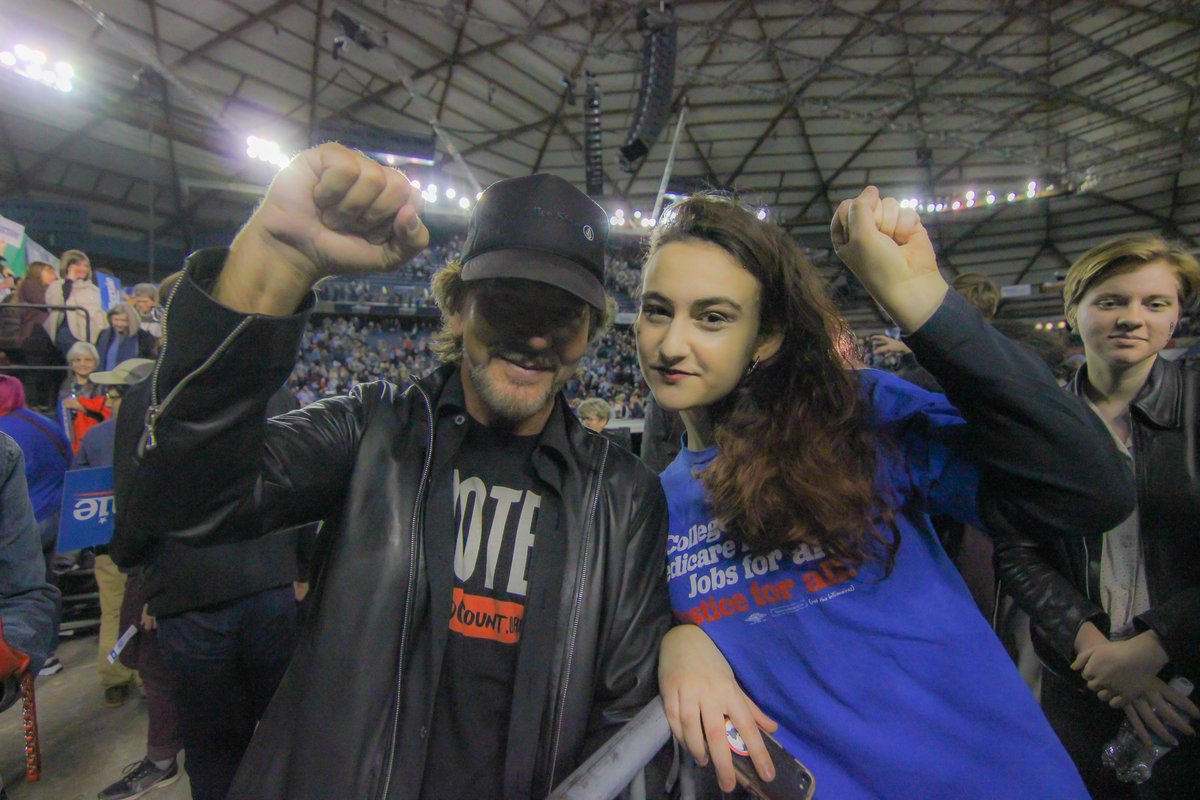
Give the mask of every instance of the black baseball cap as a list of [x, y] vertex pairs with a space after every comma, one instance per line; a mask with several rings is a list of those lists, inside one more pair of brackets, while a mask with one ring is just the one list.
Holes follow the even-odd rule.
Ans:
[[539, 281], [562, 289], [578, 297], [596, 309], [604, 310], [606, 302], [604, 286], [604, 251], [608, 233], [608, 215], [599, 205], [564, 179], [554, 175], [537, 174], [495, 182], [483, 192], [472, 214], [461, 256], [463, 281], [497, 278], [513, 278]]

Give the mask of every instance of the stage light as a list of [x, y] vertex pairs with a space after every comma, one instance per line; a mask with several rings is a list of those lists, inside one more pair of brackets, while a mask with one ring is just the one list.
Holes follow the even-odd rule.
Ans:
[[969, 201], [973, 201], [976, 197], [976, 193], [972, 190], [968, 190], [965, 194], [965, 198]]
[[989, 191], [986, 195], [985, 199], [988, 205], [993, 205], [996, 201], [996, 196]]
[[642, 214], [641, 210], [635, 210], [633, 213], [633, 217], [636, 219], [640, 219], [642, 218]]
[[756, 215], [759, 220], [766, 220], [768, 213], [765, 208], [761, 208], [757, 211]]
[[1032, 198], [1036, 196], [1037, 192], [1037, 185], [1036, 181], [1031, 180], [1028, 184], [1026, 194], [1028, 198]]
[[465, 210], [470, 209], [470, 202], [468, 198], [464, 197], [459, 198], [459, 207]]
[[618, 217], [614, 215], [610, 217], [610, 225], [615, 226], [622, 224], [622, 220]]
[[291, 161], [290, 157], [283, 153], [280, 145], [276, 142], [255, 136], [247, 136], [247, 155], [255, 159], [270, 163], [280, 168], [285, 166]]
[[1013, 192], [1009, 192], [1006, 198], [1008, 202], [1014, 202], [1017, 198], [1017, 194]]
[[444, 195], [449, 199], [453, 199], [457, 196], [456, 190], [452, 187], [445, 189]]
[[951, 208], [956, 211], [962, 207], [962, 203], [956, 200], [952, 203]]
[[56, 62], [51, 69], [48, 65], [48, 57], [43, 51], [21, 44], [16, 44], [11, 51], [0, 52], [0, 65], [22, 76], [64, 93], [72, 90], [72, 79], [76, 74], [71, 65], [65, 62]]
[[420, 190], [422, 186], [420, 180], [413, 178], [415, 179], [410, 179], [410, 184], [416, 189]]

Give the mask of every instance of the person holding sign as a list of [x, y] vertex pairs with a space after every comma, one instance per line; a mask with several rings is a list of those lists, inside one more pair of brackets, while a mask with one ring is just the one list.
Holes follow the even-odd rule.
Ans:
[[702, 765], [711, 758], [724, 791], [735, 785], [725, 718], [735, 727], [762, 778], [776, 774], [759, 735], [760, 726], [813, 773], [818, 799], [1031, 797], [1086, 798], [1086, 791], [1067, 755], [938, 542], [928, 514], [946, 513], [974, 526], [1049, 538], [1103, 530], [1128, 514], [1134, 500], [1132, 484], [1106, 431], [1078, 399], [1063, 393], [1041, 362], [997, 333], [944, 281], [918, 215], [870, 187], [838, 208], [831, 230], [836, 252], [905, 332], [913, 352], [947, 389], [948, 400], [880, 371], [850, 368], [849, 336], [815, 268], [788, 234], [735, 202], [715, 196], [692, 196], [669, 209], [652, 235], [636, 329], [640, 362], [657, 404], [684, 417], [687, 446], [661, 476], [669, 504], [668, 566], [671, 601], [680, 624], [664, 638], [659, 681], [672, 731]]

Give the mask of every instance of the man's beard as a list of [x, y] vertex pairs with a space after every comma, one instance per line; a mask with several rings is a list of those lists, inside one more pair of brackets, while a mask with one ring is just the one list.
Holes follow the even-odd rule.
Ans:
[[550, 385], [536, 396], [518, 395], [511, 391], [506, 391], [497, 384], [487, 372], [489, 364], [503, 356], [493, 355], [486, 364], [474, 365], [469, 368], [473, 385], [490, 414], [492, 427], [503, 429], [511, 429], [515, 428], [544, 409], [570, 379], [560, 379], [556, 374]]

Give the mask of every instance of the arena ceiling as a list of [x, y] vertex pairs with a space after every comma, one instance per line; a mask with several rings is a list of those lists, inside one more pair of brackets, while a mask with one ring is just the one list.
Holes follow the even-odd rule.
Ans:
[[[739, 0], [677, 2], [678, 44], [672, 115], [648, 156], [635, 172], [623, 170], [616, 155], [635, 119], [644, 39], [635, 21], [646, 4], [624, 0], [20, 0], [0, 0], [0, 52], [21, 44], [73, 65], [72, 91], [61, 92], [0, 67], [0, 195], [87, 204], [98, 232], [194, 246], [245, 217], [275, 168], [247, 157], [247, 135], [267, 138], [293, 153], [328, 123], [356, 124], [428, 138], [433, 118], [479, 183], [545, 170], [584, 185], [584, 85], [590, 71], [601, 91], [604, 197], [609, 212], [651, 211], [682, 106], [687, 105], [672, 174], [736, 189], [794, 233], [834, 278], [826, 226], [833, 206], [869, 182], [921, 206], [947, 272], [983, 271], [1003, 285], [1033, 285], [1034, 298], [1006, 302], [1006, 315], [1053, 316], [1054, 294], [1038, 294], [1085, 248], [1116, 232], [1161, 231], [1196, 248], [1200, 239], [1200, 108], [1200, 3], [1162, 0], [846, 0], [814, 2]], [[473, 196], [470, 177], [439, 142], [436, 166], [414, 171]], [[335, 45], [346, 29], [330, 17], [344, 12], [378, 36], [374, 49]], [[860, 303], [851, 318], [878, 323], [868, 303]]]

